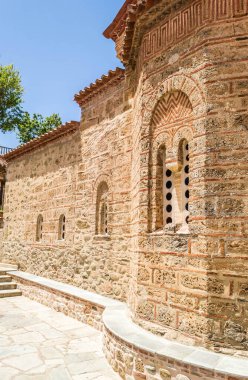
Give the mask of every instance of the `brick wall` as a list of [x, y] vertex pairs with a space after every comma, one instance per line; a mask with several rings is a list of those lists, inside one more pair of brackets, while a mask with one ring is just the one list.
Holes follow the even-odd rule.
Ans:
[[[240, 3], [238, 15], [234, 14], [238, 9], [235, 1], [228, 7], [222, 6], [223, 15], [215, 14], [217, 8], [211, 7], [211, 21], [205, 21], [191, 32], [183, 33], [171, 44], [162, 43], [160, 39], [155, 37], [158, 27], [145, 34], [138, 64], [131, 80], [139, 85], [135, 95], [134, 110], [135, 129], [133, 136], [132, 187], [132, 207], [133, 213], [131, 274], [133, 286], [129, 296], [129, 302], [135, 321], [153, 332], [190, 343], [207, 345], [220, 351], [224, 345], [229, 352], [247, 349], [246, 293], [248, 284], [246, 263], [247, 229], [247, 94], [247, 15], [246, 3]], [[190, 220], [188, 233], [181, 233], [176, 226], [167, 226], [161, 231], [154, 229], [156, 207], [154, 203], [156, 191], [155, 171], [157, 150], [164, 143], [167, 153], [167, 159], [174, 171], [178, 172], [178, 147], [181, 139], [188, 139], [190, 148]], [[166, 97], [168, 107], [170, 102], [167, 97], [178, 91], [186, 94], [192, 106], [193, 116], [181, 118], [180, 104], [172, 104], [170, 109], [160, 105]], [[153, 120], [159, 107], [164, 110], [163, 121]], [[148, 38], [153, 44], [152, 53], [143, 54]], [[170, 16], [170, 20], [181, 19], [182, 14], [178, 11]], [[212, 2], [191, 2], [200, 7]], [[165, 18], [160, 25], [165, 25], [169, 17]], [[181, 28], [186, 27], [190, 24], [181, 24]], [[155, 19], [154, 11], [150, 21]]]

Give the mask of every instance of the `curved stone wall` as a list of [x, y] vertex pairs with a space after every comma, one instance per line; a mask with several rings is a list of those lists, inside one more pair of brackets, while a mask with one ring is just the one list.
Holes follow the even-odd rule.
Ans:
[[[247, 351], [247, 262], [247, 211], [248, 207], [247, 194], [247, 140], [248, 119], [247, 108], [248, 101], [247, 84], [248, 67], [246, 54], [247, 18], [247, 2], [229, 1], [194, 1], [163, 19], [145, 35], [140, 48], [140, 58], [135, 73], [129, 74], [132, 81], [138, 85], [134, 96], [133, 125], [133, 145], [131, 205], [132, 224], [131, 247], [131, 284], [128, 298], [134, 321], [156, 334], [216, 350], [238, 353]], [[189, 198], [190, 213], [188, 231], [177, 230], [177, 226], [156, 230], [153, 213], [156, 194], [156, 168], [154, 162], [159, 146], [165, 146], [173, 167], [177, 167], [176, 151], [182, 138], [189, 140], [190, 153]], [[187, 96], [192, 106], [193, 116], [180, 119], [179, 105], [171, 100], [178, 90]], [[151, 18], [156, 19], [156, 8]], [[168, 103], [174, 107], [168, 112]], [[159, 116], [155, 113], [159, 107]], [[170, 43], [165, 39], [171, 37]]]

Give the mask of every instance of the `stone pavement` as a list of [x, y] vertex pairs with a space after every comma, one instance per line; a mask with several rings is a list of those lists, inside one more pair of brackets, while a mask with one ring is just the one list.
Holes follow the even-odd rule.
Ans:
[[76, 380], [118, 380], [119, 378], [112, 370], [108, 364], [101, 349], [102, 345], [102, 334], [91, 327], [66, 316], [36, 302], [30, 300], [24, 297], [14, 297], [6, 299], [0, 299], [0, 379], [3, 380], [67, 380], [71, 379]]

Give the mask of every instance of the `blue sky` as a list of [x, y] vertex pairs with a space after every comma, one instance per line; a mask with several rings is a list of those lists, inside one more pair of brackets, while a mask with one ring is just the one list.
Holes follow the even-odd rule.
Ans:
[[[13, 64], [20, 73], [25, 91], [24, 98], [24, 109], [31, 113], [40, 113], [45, 116], [58, 112], [62, 118], [63, 122], [71, 120], [80, 120], [80, 111], [73, 99], [74, 94], [111, 69], [121, 65], [116, 56], [113, 42], [104, 38], [102, 33], [112, 20], [125, 0], [0, 0], [1, 12], [0, 35], [0, 65]], [[14, 147], [18, 145], [18, 140], [14, 134], [0, 134], [0, 145]]]

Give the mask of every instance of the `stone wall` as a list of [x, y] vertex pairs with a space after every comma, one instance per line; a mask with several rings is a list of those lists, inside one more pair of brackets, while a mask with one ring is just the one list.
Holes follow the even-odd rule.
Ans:
[[[21, 270], [73, 284], [79, 287], [103, 294], [109, 294], [118, 299], [126, 299], [129, 271], [129, 249], [128, 245], [129, 225], [129, 172], [131, 156], [130, 139], [129, 110], [119, 115], [118, 98], [122, 99], [122, 85], [109, 89], [109, 94], [103, 94], [84, 112], [80, 130], [75, 133], [59, 139], [31, 152], [17, 158], [9, 163], [6, 193], [4, 237], [4, 258], [6, 262], [18, 264]], [[95, 235], [96, 220], [96, 199], [98, 185], [105, 180], [109, 188], [109, 233], [105, 235]], [[65, 240], [58, 240], [59, 217], [65, 215], [66, 221]], [[40, 213], [43, 217], [42, 241], [36, 241], [36, 230], [37, 218]], [[115, 112], [108, 96], [115, 100]]]
[[[133, 211], [131, 280], [133, 284], [128, 300], [135, 321], [155, 333], [193, 344], [207, 345], [217, 350], [238, 351], [247, 349], [247, 320], [246, 291], [248, 283], [246, 263], [247, 229], [247, 124], [247, 40], [247, 9], [240, 4], [238, 17], [233, 15], [237, 5], [234, 0], [231, 7], [222, 8], [222, 15], [213, 7], [209, 8], [213, 14], [209, 23], [205, 20], [196, 33], [197, 28], [186, 33], [183, 28], [189, 28], [190, 23], [179, 24], [185, 17], [193, 14], [182, 8], [163, 20], [143, 37], [141, 57], [131, 80], [138, 85], [134, 103], [135, 130], [133, 135], [132, 190]], [[154, 222], [156, 210], [156, 157], [158, 148], [164, 144], [171, 171], [176, 173], [181, 170], [178, 155], [179, 144], [182, 139], [189, 141], [190, 159], [190, 193], [189, 208], [190, 214], [188, 231], [175, 225], [156, 230]], [[170, 27], [170, 37], [180, 29], [176, 42], [158, 47], [161, 42], [157, 34], [164, 24]], [[192, 117], [182, 112], [184, 104], [171, 99], [178, 90], [186, 95], [192, 107]], [[157, 16], [154, 10], [149, 21], [146, 15], [146, 25], [152, 25]], [[167, 24], [167, 20], [173, 20], [176, 30]], [[189, 2], [205, 6], [211, 2]]]
[[124, 303], [67, 285], [30, 274], [18, 271], [8, 272], [16, 283], [23, 295], [65, 314], [90, 325], [103, 332], [103, 349], [109, 362], [116, 372], [125, 380], [197, 380], [202, 379], [206, 380], [215, 379], [230, 380], [247, 379], [248, 364], [246, 360], [227, 355], [219, 354], [203, 349], [180, 344], [153, 335], [138, 327], [130, 320], [128, 311]]
[[[137, 66], [127, 66], [125, 81], [110, 85], [87, 100], [82, 113], [81, 129], [76, 133], [16, 159], [9, 164], [4, 233], [4, 253], [6, 261], [18, 263], [22, 270], [68, 282], [80, 287], [128, 301], [134, 321], [157, 334], [186, 342], [232, 353], [246, 351], [248, 346], [247, 273], [248, 257], [247, 242], [247, 161], [248, 100], [247, 83], [248, 72], [247, 59], [247, 4], [237, 0], [219, 2], [210, 1], [183, 1], [184, 7], [177, 6], [171, 15], [162, 14], [159, 4], [146, 15], [144, 29], [155, 25], [141, 38], [137, 54]], [[182, 217], [178, 201], [172, 200], [172, 209], [176, 208], [176, 223], [165, 223], [158, 200], [164, 201], [159, 189], [161, 181], [158, 177], [158, 150], [165, 149], [164, 164], [174, 175], [178, 194], [183, 169], [180, 148], [185, 140], [189, 145], [189, 175], [188, 224]], [[107, 233], [96, 234], [98, 190], [102, 185], [108, 194], [108, 220]], [[58, 241], [58, 220], [61, 213], [66, 215], [66, 241]], [[40, 212], [44, 218], [43, 240], [35, 242], [36, 219]], [[166, 184], [162, 178], [162, 189]], [[142, 31], [142, 19], [139, 24]]]
[[78, 297], [50, 288], [47, 286], [43, 286], [32, 281], [24, 280], [26, 279], [21, 278], [12, 271], [11, 276], [17, 285], [19, 290], [22, 292], [22, 295], [47, 306], [55, 310], [73, 318], [89, 325], [101, 331], [103, 327], [102, 324], [102, 314], [105, 308], [95, 303], [85, 300], [83, 300]]

